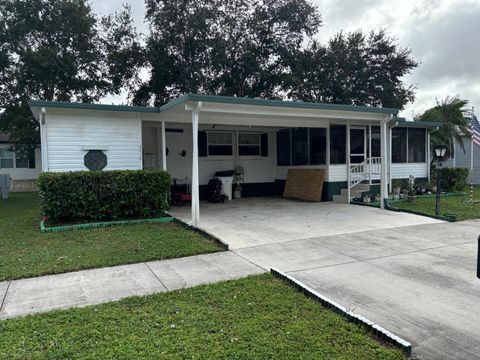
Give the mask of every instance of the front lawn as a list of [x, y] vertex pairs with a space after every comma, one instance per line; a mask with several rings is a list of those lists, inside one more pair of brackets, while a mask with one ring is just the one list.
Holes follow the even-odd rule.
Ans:
[[11, 279], [72, 271], [83, 269], [186, 256], [214, 252], [221, 250], [215, 243], [197, 233], [175, 224], [152, 224], [130, 225], [99, 229], [82, 230], [43, 234], [39, 232], [39, 208], [38, 193], [12, 193], [9, 200], [0, 202], [0, 281]]
[[2, 338], [0, 345], [0, 358], [11, 359], [15, 358], [84, 359], [319, 359], [406, 359], [400, 350], [382, 345], [361, 327], [348, 322], [339, 315], [308, 298], [285, 283], [267, 274], [242, 279], [143, 297], [136, 297], [96, 306], [59, 311], [0, 322], [0, 331]]
[[[448, 213], [455, 213], [457, 216], [457, 220], [475, 219], [480, 218], [480, 203], [469, 203], [470, 195], [470, 188], [463, 190], [469, 195], [461, 196], [463, 195], [455, 196], [442, 196], [440, 204], [441, 215]], [[435, 215], [435, 196], [425, 198], [419, 198], [412, 202], [407, 201], [394, 204], [393, 206], [399, 208], [412, 210], [432, 215]], [[476, 186], [474, 189], [474, 200], [480, 201], [480, 186]]]

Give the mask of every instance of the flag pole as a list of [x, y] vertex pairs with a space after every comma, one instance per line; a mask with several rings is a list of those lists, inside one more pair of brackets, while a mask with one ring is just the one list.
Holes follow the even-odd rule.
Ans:
[[[474, 168], [473, 170], [474, 164], [474, 151], [473, 132], [473, 127], [472, 125], [471, 144], [471, 158], [470, 177], [470, 200], [473, 204], [474, 201], [473, 192], [473, 174]], [[473, 124], [474, 114], [474, 106], [472, 106], [471, 125]]]

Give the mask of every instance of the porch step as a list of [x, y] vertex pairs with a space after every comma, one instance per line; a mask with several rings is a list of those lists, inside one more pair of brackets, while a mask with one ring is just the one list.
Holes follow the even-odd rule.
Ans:
[[[370, 190], [368, 189], [364, 190], [360, 189], [357, 189], [355, 188], [350, 190], [351, 197], [355, 197], [363, 195], [361, 194]], [[340, 196], [348, 196], [348, 189], [343, 189], [342, 188]]]
[[[360, 184], [355, 185], [350, 191], [351, 198], [357, 197], [362, 195], [362, 193], [371, 191], [370, 190], [370, 185], [368, 184], [358, 183]], [[341, 194], [339, 195], [334, 195], [331, 200], [335, 203], [348, 203], [348, 189], [341, 189]]]
[[332, 202], [337, 203], [342, 203], [347, 204], [348, 202], [348, 196], [344, 195], [333, 195], [332, 200]]
[[351, 189], [354, 190], [361, 190], [365, 192], [368, 191], [370, 191], [370, 185], [367, 183], [360, 183], [356, 185]]

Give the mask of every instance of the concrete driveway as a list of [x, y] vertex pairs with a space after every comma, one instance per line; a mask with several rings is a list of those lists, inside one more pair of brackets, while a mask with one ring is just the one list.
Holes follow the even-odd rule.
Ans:
[[[255, 246], [323, 236], [350, 234], [372, 230], [384, 229], [423, 224], [439, 223], [440, 221], [429, 218], [403, 213], [390, 212], [371, 207], [325, 202], [318, 203], [295, 201], [274, 197], [270, 198], [248, 198], [235, 200], [222, 204], [213, 204], [202, 202], [200, 208], [200, 228], [228, 243], [230, 249], [238, 249]], [[186, 222], [191, 221], [191, 213], [190, 206], [172, 207], [170, 213]]]
[[[414, 355], [422, 359], [480, 359], [480, 280], [475, 277], [477, 238], [480, 233], [480, 221], [446, 223], [411, 215], [358, 206], [326, 203], [318, 204], [291, 202], [279, 199], [260, 201], [256, 199], [222, 205], [212, 204], [202, 207], [201, 226], [228, 243], [235, 254], [267, 270], [274, 267], [290, 274], [314, 289], [355, 312], [368, 318], [412, 343]], [[175, 214], [180, 215], [184, 208]]]

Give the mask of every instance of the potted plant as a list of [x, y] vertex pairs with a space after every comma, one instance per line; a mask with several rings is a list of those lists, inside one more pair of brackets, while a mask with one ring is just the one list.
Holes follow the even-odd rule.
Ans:
[[371, 199], [370, 194], [365, 194], [363, 198], [363, 202], [365, 203], [369, 203], [372, 201], [370, 201]]

